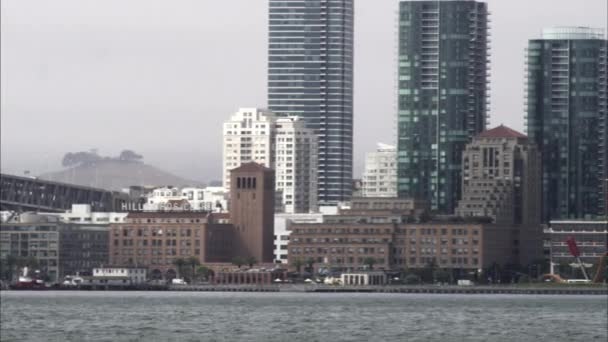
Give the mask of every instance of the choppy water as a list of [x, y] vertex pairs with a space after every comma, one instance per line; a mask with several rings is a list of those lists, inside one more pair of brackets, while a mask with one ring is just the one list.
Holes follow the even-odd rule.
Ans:
[[438, 341], [608, 341], [608, 298], [604, 296], [555, 296], [367, 294], [251, 293], [115, 292], [4, 292], [0, 294], [1, 304], [1, 341], [195, 341]]

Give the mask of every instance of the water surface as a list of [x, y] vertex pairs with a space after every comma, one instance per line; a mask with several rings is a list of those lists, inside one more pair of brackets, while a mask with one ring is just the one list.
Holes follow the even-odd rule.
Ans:
[[456, 295], [347, 293], [343, 294], [279, 293], [157, 292], [28, 292], [2, 291], [1, 296], [0, 341], [308, 341], [534, 341], [608, 341], [608, 297], [602, 296]]

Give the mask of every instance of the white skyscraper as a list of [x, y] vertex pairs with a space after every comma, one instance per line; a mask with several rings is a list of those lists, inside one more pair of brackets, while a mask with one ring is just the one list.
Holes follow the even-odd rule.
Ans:
[[274, 115], [270, 112], [255, 108], [241, 108], [228, 121], [224, 123], [223, 134], [223, 185], [226, 189], [230, 189], [230, 171], [244, 163], [253, 161], [268, 167], [273, 167], [273, 157], [272, 148], [274, 127]]
[[317, 211], [317, 138], [312, 129], [306, 128], [304, 121], [297, 117], [277, 118], [275, 126], [275, 153], [276, 189], [280, 194], [282, 211], [288, 213], [305, 213]]
[[304, 121], [297, 117], [293, 116], [277, 118], [273, 113], [254, 108], [242, 108], [224, 123], [223, 142], [223, 185], [228, 190], [230, 186], [230, 171], [244, 163], [252, 161], [262, 164], [275, 170], [276, 174], [277, 208], [279, 212], [294, 213], [305, 213], [317, 211], [317, 157], [318, 149], [317, 137], [313, 130], [306, 127]]
[[365, 170], [363, 174], [362, 196], [367, 197], [397, 197], [397, 156], [395, 146], [379, 143], [377, 143], [377, 150], [366, 154]]

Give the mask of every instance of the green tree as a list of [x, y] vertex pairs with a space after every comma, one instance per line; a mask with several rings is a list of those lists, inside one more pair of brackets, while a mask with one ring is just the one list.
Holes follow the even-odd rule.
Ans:
[[8, 280], [10, 280], [12, 281], [14, 277], [15, 268], [17, 265], [18, 260], [16, 259], [18, 258], [13, 255], [7, 255], [6, 260], [6, 261], [8, 272], [7, 277], [8, 275]]
[[313, 273], [315, 261], [314, 258], [310, 257], [308, 258], [307, 258], [305, 263], [306, 265], [306, 271], [310, 273]]
[[193, 280], [196, 276], [196, 268], [201, 264], [198, 258], [193, 256], [191, 256], [185, 260], [187, 265], [190, 265], [191, 277]]
[[293, 262], [293, 267], [297, 270], [295, 271], [299, 274], [301, 273], [301, 269], [304, 264], [304, 262], [299, 258], [295, 258]]
[[254, 268], [253, 267], [257, 262], [256, 258], [252, 256], [251, 256], [247, 258], [246, 262], [249, 266], [250, 268]]
[[196, 277], [199, 279], [203, 280], [207, 280], [209, 276], [212, 273], [211, 269], [206, 266], [202, 265], [198, 267], [196, 271]]
[[36, 257], [32, 256], [29, 256], [25, 258], [24, 262], [26, 266], [32, 270], [34, 270], [38, 269], [40, 265], [39, 261]]
[[181, 278], [183, 274], [183, 270], [184, 266], [188, 263], [182, 258], [175, 258], [172, 263], [177, 269], [177, 277], [180, 278]]
[[367, 257], [363, 260], [363, 264], [367, 266], [370, 270], [373, 270], [373, 268], [376, 263], [376, 259], [372, 257]]
[[440, 269], [435, 271], [433, 276], [435, 280], [442, 283], [446, 283], [450, 282], [451, 275], [449, 272]]
[[419, 276], [414, 274], [410, 274], [412, 273], [408, 274], [403, 278], [403, 280], [404, 284], [411, 285], [415, 284], [419, 284], [421, 280]]
[[240, 269], [245, 263], [245, 261], [240, 257], [234, 257], [232, 260], [232, 264], [236, 266]]
[[434, 259], [433, 259], [421, 270], [420, 275], [422, 281], [427, 282], [434, 282], [434, 273], [437, 268], [437, 265]]

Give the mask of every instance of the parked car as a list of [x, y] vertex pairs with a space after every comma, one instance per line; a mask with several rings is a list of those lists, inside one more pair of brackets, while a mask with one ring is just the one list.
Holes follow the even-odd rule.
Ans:
[[175, 278], [173, 279], [172, 280], [172, 284], [175, 285], [188, 285], [188, 283], [182, 278]]

